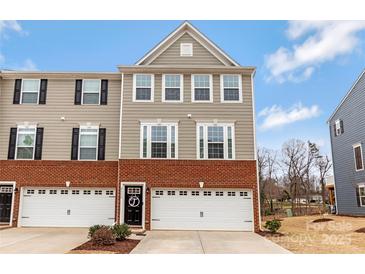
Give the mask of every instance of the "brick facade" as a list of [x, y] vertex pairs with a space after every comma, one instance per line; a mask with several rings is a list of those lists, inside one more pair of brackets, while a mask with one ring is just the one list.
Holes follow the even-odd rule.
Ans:
[[118, 180], [118, 161], [48, 161], [44, 160], [38, 161], [22, 161], [18, 160], [14, 161], [2, 160], [0, 162], [0, 181], [15, 181], [16, 183], [15, 202], [13, 209], [13, 225], [16, 226], [18, 217], [20, 196], [20, 191], [21, 187], [31, 186], [52, 187], [65, 187], [65, 181], [71, 181], [71, 187], [115, 187]]
[[[197, 188], [199, 188], [199, 182], [204, 181], [204, 188], [240, 188], [251, 189], [253, 193], [255, 231], [259, 231], [259, 215], [256, 170], [256, 161], [252, 160], [235, 160], [233, 161], [221, 160], [151, 160], [137, 159], [139, 160], [119, 160], [119, 182], [145, 182], [147, 188], [160, 187]], [[146, 196], [146, 205], [145, 210], [146, 228], [150, 230], [150, 191]], [[120, 214], [119, 202], [117, 204], [117, 215]], [[118, 201], [120, 193], [120, 184], [118, 184]]]

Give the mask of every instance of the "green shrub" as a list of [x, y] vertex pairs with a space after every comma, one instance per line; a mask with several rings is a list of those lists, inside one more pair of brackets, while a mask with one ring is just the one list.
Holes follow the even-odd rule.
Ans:
[[126, 239], [127, 237], [131, 235], [132, 232], [127, 224], [115, 224], [112, 228], [113, 233], [115, 236], [117, 241], [121, 241]]
[[92, 238], [95, 232], [101, 228], [105, 228], [103, 227], [109, 228], [108, 226], [102, 225], [93, 225], [95, 226], [91, 226], [89, 229], [88, 238]]
[[93, 234], [91, 239], [93, 243], [93, 244], [100, 245], [111, 245], [115, 244], [116, 238], [111, 228], [109, 227], [104, 226], [96, 230]]
[[267, 220], [264, 226], [264, 227], [270, 231], [270, 232], [275, 233], [278, 231], [281, 226], [281, 222], [279, 220], [273, 219], [275, 220], [268, 221]]

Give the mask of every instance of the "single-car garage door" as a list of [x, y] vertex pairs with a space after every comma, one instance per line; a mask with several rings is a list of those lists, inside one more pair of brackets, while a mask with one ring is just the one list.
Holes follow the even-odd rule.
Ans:
[[86, 227], [98, 224], [110, 225], [114, 222], [115, 204], [115, 189], [110, 188], [23, 188], [21, 215], [21, 226], [70, 227]]
[[189, 230], [214, 230], [253, 231], [253, 212], [252, 191], [243, 189], [158, 189], [152, 189], [152, 199], [151, 203], [152, 209], [152, 229]]

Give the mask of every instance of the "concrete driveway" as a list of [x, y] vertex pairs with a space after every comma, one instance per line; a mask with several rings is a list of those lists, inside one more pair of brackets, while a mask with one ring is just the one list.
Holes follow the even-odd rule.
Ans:
[[65, 253], [87, 241], [88, 228], [11, 228], [0, 231], [0, 253], [4, 254], [23, 254], [27, 253], [44, 254]]
[[246, 253], [251, 254], [286, 254], [291, 252], [255, 233], [249, 232], [228, 232], [206, 231], [148, 231], [146, 236], [136, 247], [131, 253], [134, 254], [205, 254], [242, 254]]

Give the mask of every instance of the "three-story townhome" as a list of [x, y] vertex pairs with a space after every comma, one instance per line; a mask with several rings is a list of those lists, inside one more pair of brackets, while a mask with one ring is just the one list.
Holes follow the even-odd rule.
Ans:
[[[2, 80], [0, 133], [1, 165], [0, 185], [16, 191], [8, 195], [15, 198], [10, 204], [9, 216], [15, 225], [32, 226], [86, 226], [98, 223], [108, 224], [118, 222], [146, 229], [227, 230], [250, 231], [259, 230], [259, 208], [256, 169], [253, 91], [254, 68], [241, 66], [219, 48], [188, 22], [184, 23], [132, 66], [119, 66], [119, 72], [102, 74], [42, 73], [24, 74], [16, 72], [2, 72]], [[37, 99], [32, 98], [32, 90], [37, 90]], [[32, 105], [25, 104], [22, 100], [32, 101]], [[27, 82], [28, 79], [38, 79], [38, 84], [34, 81]], [[19, 104], [12, 103], [19, 96]], [[39, 103], [46, 97], [46, 104]], [[19, 156], [28, 158], [20, 161]]]

